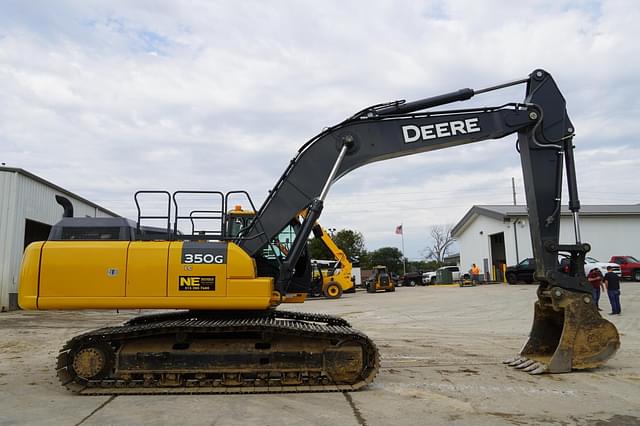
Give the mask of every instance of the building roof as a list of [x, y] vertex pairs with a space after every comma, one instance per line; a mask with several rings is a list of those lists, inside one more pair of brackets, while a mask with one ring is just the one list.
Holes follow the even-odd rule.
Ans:
[[451, 262], [456, 263], [460, 261], [460, 253], [455, 253], [444, 257], [443, 260], [446, 264], [447, 263]]
[[[479, 216], [486, 216], [501, 221], [507, 221], [515, 217], [528, 217], [527, 206], [523, 205], [474, 205], [452, 229], [452, 236], [456, 236], [463, 232], [468, 225]], [[636, 215], [640, 217], [640, 204], [632, 205], [582, 205], [579, 212], [580, 216], [601, 216], [603, 217]], [[561, 216], [569, 216], [572, 214], [566, 205], [561, 206]]]
[[17, 173], [43, 184], [63, 194], [71, 197], [90, 206], [100, 210], [115, 217], [121, 217], [116, 213], [111, 211], [84, 198], [67, 190], [23, 169], [3, 166], [0, 166], [0, 172]]

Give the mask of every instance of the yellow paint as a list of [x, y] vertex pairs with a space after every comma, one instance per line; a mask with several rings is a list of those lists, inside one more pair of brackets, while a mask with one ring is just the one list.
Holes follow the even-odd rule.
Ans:
[[127, 251], [130, 241], [47, 241], [43, 247], [41, 257], [39, 297], [125, 297], [125, 286]]
[[323, 274], [323, 280], [322, 289], [323, 293], [326, 293], [330, 283], [337, 282], [344, 292], [353, 288], [354, 284], [352, 280], [352, 264], [349, 260], [345, 252], [338, 247], [332, 239], [326, 229], [316, 222], [316, 225], [320, 226], [322, 231], [321, 240], [337, 261], [339, 261], [341, 266], [339, 271], [331, 275], [327, 275]]
[[27, 246], [24, 253], [23, 258], [19, 281], [19, 292], [18, 303], [21, 308], [27, 310], [37, 310], [37, 300], [39, 273], [40, 251], [45, 242], [34, 242]]
[[233, 243], [228, 244], [227, 276], [230, 278], [254, 278], [256, 273], [255, 260], [251, 257], [240, 247]]
[[130, 243], [128, 255], [127, 272], [126, 297], [162, 297], [167, 296], [167, 281], [166, 276], [168, 257], [169, 242], [163, 241], [134, 241]]
[[256, 277], [258, 278], [244, 279], [229, 279], [227, 282], [227, 298], [259, 297], [270, 301], [273, 289], [273, 279], [270, 277]]
[[40, 297], [38, 301], [38, 309], [44, 310], [53, 309], [191, 309], [214, 310], [264, 310], [270, 306], [269, 301], [259, 297], [227, 297], [223, 298], [207, 297], [179, 297], [175, 298], [167, 297], [129, 297], [123, 298], [93, 297], [70, 297], [44, 298]]
[[283, 303], [302, 303], [306, 300], [307, 294], [308, 293], [288, 293], [285, 298], [284, 297]]
[[[182, 264], [182, 242], [147, 241], [48, 241], [31, 244], [25, 252], [20, 279], [19, 302], [23, 309], [205, 309], [217, 310], [246, 309], [262, 310], [278, 304], [280, 300], [272, 300], [274, 285], [271, 277], [256, 277], [255, 261], [234, 243], [228, 243], [227, 264]], [[187, 277], [184, 281], [193, 284], [211, 281], [211, 277], [215, 277], [215, 290], [179, 291], [180, 277]], [[228, 276], [227, 265], [234, 265], [229, 268], [233, 275]]]

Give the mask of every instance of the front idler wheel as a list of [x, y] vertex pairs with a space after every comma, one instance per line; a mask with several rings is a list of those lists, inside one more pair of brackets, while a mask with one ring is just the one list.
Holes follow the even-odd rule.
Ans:
[[82, 346], [69, 352], [68, 364], [69, 370], [79, 379], [84, 382], [95, 380], [103, 379], [109, 376], [113, 369], [115, 356], [112, 347], [104, 343], [96, 343]]

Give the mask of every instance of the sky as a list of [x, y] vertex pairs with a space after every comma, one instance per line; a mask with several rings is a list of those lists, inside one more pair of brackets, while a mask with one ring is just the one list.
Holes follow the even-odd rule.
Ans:
[[[259, 206], [300, 146], [328, 126], [334, 125], [369, 105], [401, 99], [414, 100], [468, 87], [477, 89], [525, 77], [536, 68], [549, 70], [566, 98], [568, 112], [576, 128], [575, 151], [580, 198], [583, 204], [639, 204], [636, 176], [640, 163], [639, 124], [640, 5], [635, 1], [388, 1], [87, 1], [9, 1], [0, 2], [0, 163], [29, 171], [126, 217], [137, 217], [132, 194], [138, 190], [247, 190]], [[512, 176], [518, 204], [525, 202], [515, 136], [369, 164], [340, 179], [331, 189], [320, 221], [325, 227], [361, 231], [369, 251], [385, 246], [401, 247], [401, 237], [393, 231], [403, 224], [405, 255], [410, 259], [422, 259], [432, 225], [456, 224], [474, 204], [512, 204]], [[454, 107], [495, 106], [524, 99], [524, 86], [478, 96]]]

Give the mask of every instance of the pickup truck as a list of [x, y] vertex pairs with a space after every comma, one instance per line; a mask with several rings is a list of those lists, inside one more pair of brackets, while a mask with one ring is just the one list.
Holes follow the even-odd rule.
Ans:
[[[507, 267], [506, 272], [506, 279], [509, 284], [515, 284], [518, 282], [524, 282], [528, 284], [534, 283], [533, 275], [535, 271], [535, 262], [533, 258], [527, 258], [520, 262], [519, 264]], [[621, 273], [619, 265], [613, 263], [601, 262], [594, 258], [589, 256], [585, 257], [584, 272], [586, 276], [594, 268], [598, 268], [604, 276], [607, 272], [607, 266], [612, 266], [613, 272], [620, 276]], [[569, 271], [569, 258], [563, 255], [558, 255], [559, 272], [568, 273]]]
[[399, 279], [398, 286], [408, 286], [413, 287], [422, 282], [422, 273], [420, 272], [407, 272], [406, 274], [402, 275]]
[[598, 268], [603, 275], [607, 273], [607, 267], [611, 266], [613, 272], [619, 276], [622, 276], [620, 267], [617, 263], [600, 262], [596, 259], [592, 257], [588, 256], [585, 259], [585, 275], [588, 275], [590, 271], [594, 268]]
[[635, 281], [640, 281], [640, 263], [637, 259], [632, 256], [611, 256], [610, 262], [620, 265], [622, 277], [627, 279], [631, 279]]
[[421, 285], [432, 285], [436, 283], [436, 271], [431, 271], [427, 272], [422, 273], [422, 281]]

